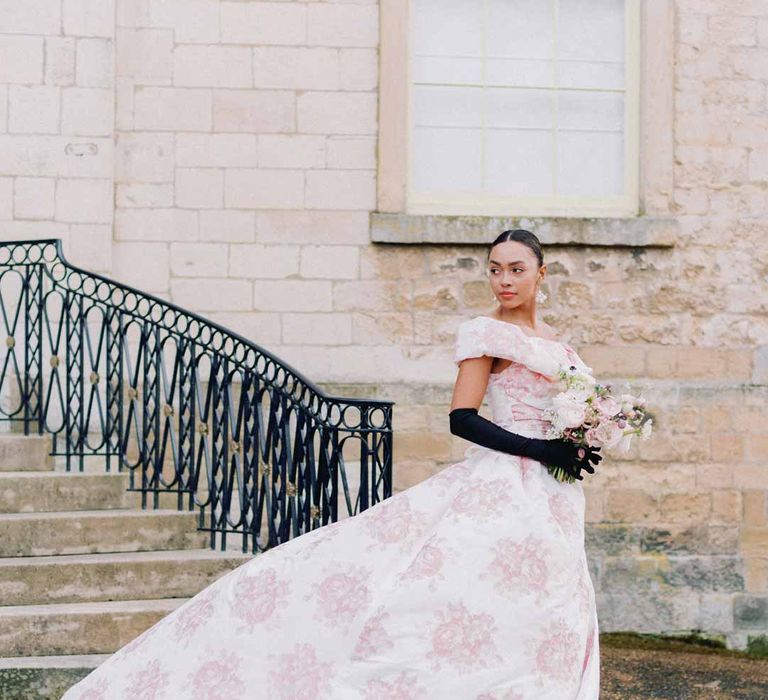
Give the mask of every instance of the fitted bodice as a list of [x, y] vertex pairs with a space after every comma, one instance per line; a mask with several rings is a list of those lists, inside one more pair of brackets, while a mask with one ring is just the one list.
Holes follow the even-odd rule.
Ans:
[[493, 422], [511, 431], [531, 437], [544, 437], [551, 423], [543, 417], [543, 410], [552, 405], [552, 400], [562, 389], [557, 377], [560, 370], [573, 366], [591, 374], [592, 368], [586, 365], [571, 346], [563, 342], [528, 335], [517, 325], [483, 316], [478, 316], [459, 325], [453, 359], [456, 364], [469, 357], [489, 356], [512, 360], [510, 364], [500, 372], [491, 374], [486, 392], [486, 398], [491, 409]]

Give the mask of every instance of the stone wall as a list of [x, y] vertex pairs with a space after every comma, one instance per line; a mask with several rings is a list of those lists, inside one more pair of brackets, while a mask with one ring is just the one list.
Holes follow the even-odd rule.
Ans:
[[[468, 445], [447, 433], [447, 411], [455, 369], [450, 360], [457, 323], [491, 309], [482, 244], [371, 244], [369, 213], [376, 210], [380, 6], [375, 2], [251, 2], [198, 0], [0, 0], [0, 228], [3, 238], [63, 237], [69, 259], [202, 313], [252, 338], [334, 391], [362, 393], [395, 399], [397, 488], [403, 489], [461, 457]], [[653, 199], [675, 223], [673, 245], [547, 245], [547, 300], [541, 314], [605, 381], [630, 382], [656, 410], [656, 434], [626, 459], [607, 462], [588, 484], [589, 552], [598, 593], [602, 629], [677, 632], [703, 630], [739, 647], [768, 632], [768, 531], [765, 411], [768, 364], [768, 3], [763, 0], [677, 0], [674, 5], [674, 109], [672, 125], [646, 117], [647, 133], [674, 134], [670, 191]], [[528, 220], [537, 232], [547, 221]], [[613, 224], [619, 242], [623, 223]]]

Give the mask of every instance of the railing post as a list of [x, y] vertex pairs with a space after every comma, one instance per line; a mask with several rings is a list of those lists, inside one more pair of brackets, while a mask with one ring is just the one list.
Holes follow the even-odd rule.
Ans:
[[[43, 280], [42, 267], [38, 264], [26, 264], [23, 286], [24, 322], [24, 380], [22, 401], [24, 406], [23, 423], [25, 436], [30, 434], [30, 423], [35, 423], [34, 428], [38, 434], [42, 434], [44, 421], [43, 410], [43, 298]], [[9, 336], [15, 344], [16, 339]]]

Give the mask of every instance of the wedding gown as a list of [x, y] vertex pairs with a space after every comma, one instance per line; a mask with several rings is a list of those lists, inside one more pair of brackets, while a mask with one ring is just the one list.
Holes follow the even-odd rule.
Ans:
[[[205, 588], [113, 655], [65, 693], [62, 700], [466, 700], [592, 700], [599, 697], [598, 626], [594, 594], [584, 547], [584, 495], [581, 483], [558, 483], [540, 462], [472, 444], [460, 462], [350, 518], [319, 528], [259, 554]], [[479, 315], [459, 324], [453, 362], [485, 354], [513, 361], [502, 372], [491, 374], [486, 396], [496, 424], [530, 437], [544, 437], [548, 424], [540, 415], [558, 389], [553, 381], [561, 364], [591, 371], [568, 344], [528, 335], [516, 325]]]

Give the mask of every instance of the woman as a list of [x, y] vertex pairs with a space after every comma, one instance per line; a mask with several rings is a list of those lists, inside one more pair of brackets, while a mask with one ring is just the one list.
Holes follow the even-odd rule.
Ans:
[[[459, 367], [450, 414], [451, 431], [474, 442], [461, 461], [357, 515], [315, 530], [260, 554], [206, 588], [113, 655], [65, 694], [63, 700], [163, 699], [376, 700], [591, 700], [598, 697], [599, 675], [597, 623], [594, 594], [584, 549], [584, 495], [580, 482], [555, 481], [543, 464], [561, 465], [578, 478], [602, 457], [593, 449], [578, 448], [562, 440], [543, 440], [547, 425], [540, 414], [556, 391], [557, 370], [565, 363], [589, 371], [570, 346], [558, 341], [536, 315], [536, 291], [546, 272], [538, 239], [526, 230], [505, 231], [491, 245], [487, 261], [491, 288], [499, 304], [495, 316], [478, 316], [460, 324], [453, 359]], [[487, 421], [476, 413], [487, 390], [494, 421]]]

